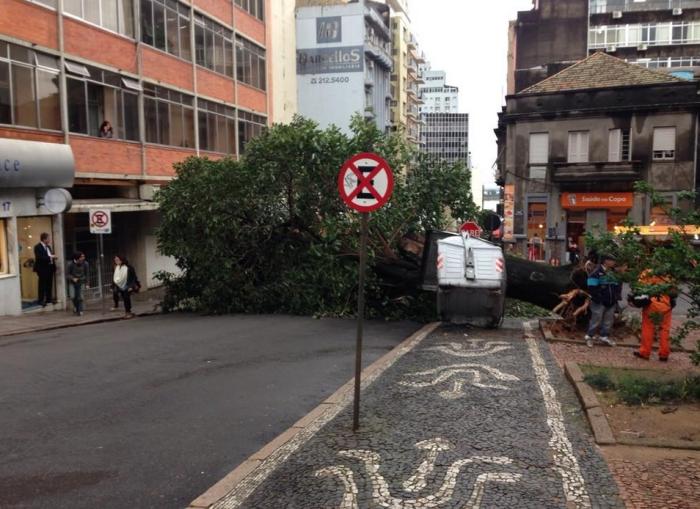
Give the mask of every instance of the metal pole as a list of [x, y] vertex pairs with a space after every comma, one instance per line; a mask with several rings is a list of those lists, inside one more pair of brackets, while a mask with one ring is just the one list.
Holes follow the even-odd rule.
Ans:
[[102, 315], [105, 313], [104, 287], [103, 282], [104, 251], [103, 250], [103, 240], [104, 234], [99, 234], [98, 237], [98, 283], [100, 295]]
[[360, 396], [361, 388], [362, 352], [364, 311], [365, 303], [365, 278], [367, 251], [367, 241], [368, 233], [369, 213], [361, 213], [361, 220], [360, 266], [359, 274], [358, 295], [357, 330], [356, 350], [355, 373], [354, 401], [353, 414], [353, 431], [357, 431], [359, 427]]

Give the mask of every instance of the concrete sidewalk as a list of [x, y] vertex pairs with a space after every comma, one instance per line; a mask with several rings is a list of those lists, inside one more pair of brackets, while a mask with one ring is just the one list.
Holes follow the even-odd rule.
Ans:
[[[72, 309], [66, 310], [52, 310], [44, 309], [30, 310], [19, 316], [3, 316], [0, 320], [0, 337], [50, 330], [123, 319], [124, 315], [123, 303], [120, 303], [120, 309], [116, 311], [109, 311], [113, 304], [111, 296], [106, 296], [104, 303], [104, 309], [101, 301], [87, 301], [84, 315], [79, 317], [73, 314]], [[160, 303], [163, 292], [161, 288], [138, 293], [132, 297], [132, 313], [138, 316], [142, 316], [160, 313]]]

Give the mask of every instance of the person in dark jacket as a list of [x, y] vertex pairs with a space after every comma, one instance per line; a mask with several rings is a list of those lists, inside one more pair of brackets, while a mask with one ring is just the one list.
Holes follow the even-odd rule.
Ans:
[[38, 277], [38, 304], [44, 307], [50, 302], [54, 302], [53, 295], [53, 282], [56, 269], [56, 261], [57, 257], [53, 252], [51, 245], [51, 236], [47, 233], [41, 233], [40, 238], [40, 242], [34, 246], [34, 271]]
[[118, 255], [114, 257], [114, 264], [115, 266], [112, 285], [114, 304], [113, 310], [118, 309], [120, 297], [124, 302], [125, 314], [125, 318], [133, 318], [131, 298], [132, 293], [137, 293], [140, 288], [140, 284], [137, 278], [135, 270], [124, 256]]
[[74, 306], [74, 313], [82, 317], [84, 308], [82, 295], [83, 289], [87, 284], [89, 267], [83, 252], [76, 252], [73, 257], [67, 268], [66, 275], [70, 297]]
[[614, 273], [614, 268], [616, 264], [614, 257], [603, 254], [600, 258], [600, 263], [588, 276], [587, 281], [588, 291], [591, 296], [591, 302], [590, 306], [591, 314], [589, 325], [585, 339], [588, 347], [593, 347], [593, 341], [597, 331], [599, 333], [599, 341], [608, 346], [615, 346], [615, 342], [609, 338], [613, 324], [618, 299], [621, 292], [618, 280]]

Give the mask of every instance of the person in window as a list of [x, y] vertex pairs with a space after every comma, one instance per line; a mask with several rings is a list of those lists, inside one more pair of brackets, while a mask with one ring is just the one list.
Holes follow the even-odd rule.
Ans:
[[99, 131], [99, 137], [104, 138], [113, 138], [113, 129], [110, 122], [106, 120], [101, 124]]
[[579, 260], [579, 248], [577, 243], [573, 237], [568, 237], [568, 248], [567, 248], [569, 255], [569, 262], [573, 265], [578, 264]]
[[125, 314], [125, 318], [133, 318], [131, 298], [132, 293], [137, 293], [140, 289], [140, 283], [137, 278], [135, 270], [128, 262], [125, 257], [118, 255], [114, 257], [114, 264], [115, 266], [112, 285], [114, 305], [112, 312], [118, 309], [120, 297], [124, 301]]
[[531, 261], [538, 261], [542, 259], [542, 240], [536, 232], [529, 242], [528, 259]]
[[56, 268], [56, 261], [58, 257], [53, 254], [50, 235], [45, 232], [40, 234], [40, 242], [34, 246], [34, 271], [38, 277], [38, 304], [44, 307], [50, 302], [55, 303], [53, 296], [53, 281]]
[[74, 314], [82, 316], [84, 308], [82, 295], [83, 289], [86, 285], [88, 280], [88, 274], [89, 266], [86, 260], [85, 254], [81, 252], [76, 252], [73, 257], [67, 268], [67, 278], [69, 294], [74, 306]]

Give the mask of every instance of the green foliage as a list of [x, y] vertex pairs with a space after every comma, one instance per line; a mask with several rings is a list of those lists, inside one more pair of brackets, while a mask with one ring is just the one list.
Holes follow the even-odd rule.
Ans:
[[592, 387], [598, 390], [603, 391], [607, 391], [615, 389], [615, 384], [611, 377], [609, 372], [605, 370], [602, 370], [591, 373], [584, 375], [584, 381]]
[[[700, 225], [700, 209], [695, 206], [697, 197], [695, 193], [688, 191], [677, 194], [678, 207], [669, 207], [665, 198], [645, 181], [635, 182], [635, 192], [644, 194], [652, 207], [661, 207], [680, 229], [669, 234], [668, 239], [663, 242], [650, 242], [642, 239], [637, 228], [630, 222], [625, 225], [631, 229], [619, 234], [598, 230], [586, 233], [586, 245], [600, 254], [611, 254], [617, 258], [618, 266], [622, 266], [624, 270], [617, 273], [620, 280], [630, 284], [634, 293], [656, 296], [665, 295], [683, 298], [691, 303], [685, 322], [674, 332], [673, 343], [677, 345], [694, 330], [700, 329], [700, 253], [692, 242], [692, 237], [683, 233], [682, 227]], [[641, 284], [640, 277], [647, 269], [652, 274], [666, 279], [663, 284]], [[695, 364], [700, 364], [700, 341], [691, 357]]]
[[367, 293], [370, 314], [393, 317], [430, 316], [427, 296], [416, 291], [399, 297], [372, 272], [377, 262], [398, 256], [400, 238], [407, 233], [444, 228], [453, 216], [459, 220], [474, 216], [476, 210], [472, 200], [468, 168], [450, 164], [414, 152], [397, 134], [386, 135], [358, 116], [352, 121], [352, 137], [335, 128], [321, 129], [312, 121], [297, 116], [291, 124], [272, 126], [246, 146], [246, 153], [239, 162], [229, 159], [218, 161], [192, 157], [176, 167], [177, 178], [157, 194], [162, 217], [158, 234], [160, 250], [176, 259], [182, 275], [159, 274], [167, 289], [165, 309], [187, 309], [210, 313], [248, 312], [253, 313], [278, 312], [335, 316], [355, 313], [358, 273], [359, 217], [342, 203], [337, 192], [337, 175], [343, 162], [355, 153], [369, 151], [382, 155], [395, 171], [394, 195], [388, 205], [371, 216]]
[[543, 308], [527, 302], [515, 299], [506, 298], [505, 316], [509, 317], [529, 319], [547, 317], [551, 315], [551, 312]]

